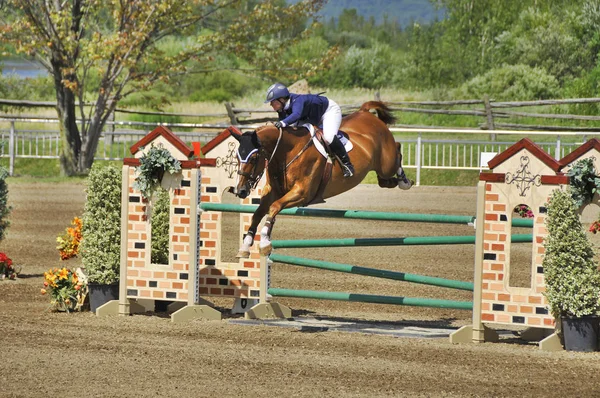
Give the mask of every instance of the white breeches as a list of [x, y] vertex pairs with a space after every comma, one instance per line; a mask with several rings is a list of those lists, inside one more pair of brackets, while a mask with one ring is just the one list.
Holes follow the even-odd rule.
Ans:
[[330, 99], [329, 100], [329, 105], [326, 111], [323, 115], [322, 119], [323, 127], [323, 133], [325, 141], [330, 144], [339, 130], [341, 124], [342, 116], [341, 108], [337, 103]]

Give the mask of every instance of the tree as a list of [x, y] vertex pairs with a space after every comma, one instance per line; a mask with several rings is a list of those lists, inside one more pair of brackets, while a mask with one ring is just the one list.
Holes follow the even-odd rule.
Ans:
[[[324, 55], [321, 61], [295, 61], [291, 66], [278, 60], [282, 41], [273, 39], [277, 35], [301, 27], [302, 33], [295, 38], [286, 38], [286, 43], [305, 37], [305, 22], [321, 8], [325, 0], [305, 0], [289, 6], [282, 0], [253, 1], [235, 0], [75, 0], [56, 1], [42, 0], [0, 0], [0, 42], [12, 46], [20, 53], [37, 58], [48, 71], [54, 82], [61, 136], [61, 169], [64, 176], [86, 173], [92, 165], [102, 129], [120, 100], [133, 92], [146, 91], [154, 84], [185, 73], [211, 71], [211, 61], [219, 54], [233, 54], [246, 65], [253, 65], [258, 73], [270, 76], [292, 75], [298, 70], [308, 74], [327, 64], [336, 51]], [[193, 39], [182, 39], [192, 34]], [[169, 45], [160, 47], [167, 40]]]

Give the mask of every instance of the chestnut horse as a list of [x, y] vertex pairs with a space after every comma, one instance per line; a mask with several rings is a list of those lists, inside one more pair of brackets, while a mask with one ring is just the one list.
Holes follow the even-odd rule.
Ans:
[[[298, 206], [305, 206], [342, 193], [360, 184], [370, 170], [376, 171], [380, 187], [408, 189], [413, 185], [404, 173], [401, 164], [400, 144], [396, 142], [386, 124], [392, 124], [395, 119], [386, 105], [381, 102], [372, 101], [364, 103], [360, 110], [343, 118], [341, 128], [348, 136], [353, 145], [349, 155], [355, 169], [354, 176], [344, 179], [342, 171], [338, 164], [333, 167], [331, 178], [323, 190], [319, 190], [326, 166], [327, 160], [316, 148], [312, 141], [310, 133], [306, 128], [286, 127], [281, 130], [272, 125], [265, 125], [252, 132], [247, 132], [241, 135], [232, 134], [240, 143], [238, 150], [239, 165], [237, 186], [228, 190], [241, 198], [245, 198], [256, 185], [266, 168], [267, 179], [258, 208], [253, 214], [252, 221], [237, 257], [247, 258], [259, 224], [264, 216], [268, 214], [265, 224], [261, 230], [260, 250], [261, 254], [269, 254], [272, 248], [270, 238], [276, 215], [283, 209]], [[377, 116], [369, 111], [376, 110]]]

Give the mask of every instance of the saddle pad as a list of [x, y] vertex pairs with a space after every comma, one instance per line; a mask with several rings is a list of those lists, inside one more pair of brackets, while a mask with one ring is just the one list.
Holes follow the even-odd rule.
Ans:
[[[304, 127], [308, 129], [313, 139], [313, 142], [316, 148], [322, 156], [327, 157], [327, 153], [324, 146], [322, 144], [315, 136], [315, 127], [311, 124], [303, 124], [303, 128]], [[340, 131], [338, 131], [337, 136], [340, 140], [348, 153], [353, 149], [353, 145], [351, 141]]]

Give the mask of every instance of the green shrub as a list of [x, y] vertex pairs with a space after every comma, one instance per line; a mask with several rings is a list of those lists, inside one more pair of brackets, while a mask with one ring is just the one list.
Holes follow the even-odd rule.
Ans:
[[113, 166], [100, 167], [100, 164], [93, 164], [88, 177], [86, 190], [87, 194], [83, 217], [82, 241], [80, 249], [82, 259], [82, 263], [86, 270], [89, 282], [99, 284], [110, 284], [119, 281], [121, 234], [121, 170]]
[[578, 317], [597, 314], [600, 309], [600, 274], [594, 261], [594, 252], [591, 244], [586, 235], [578, 213], [578, 208], [569, 191], [555, 190], [549, 200], [546, 224], [548, 235], [545, 240], [545, 255], [542, 263], [544, 270], [546, 289], [544, 294], [548, 300], [552, 314], [556, 317], [561, 316], [574, 316]]
[[388, 86], [394, 77], [394, 68], [388, 67], [396, 62], [393, 51], [388, 45], [376, 43], [372, 47], [364, 49], [354, 46], [350, 47], [347, 51], [328, 72], [317, 78], [310, 79], [311, 84], [315, 84], [330, 87], [347, 88], [351, 87], [370, 88], [378, 88]]
[[169, 264], [169, 230], [170, 208], [170, 197], [169, 192], [163, 188], [159, 188], [154, 194], [151, 221], [151, 264]]
[[46, 76], [39, 76], [35, 78], [26, 78], [24, 79], [14, 75], [10, 75], [4, 76], [0, 75], [0, 98], [19, 100], [46, 101], [50, 100], [55, 100], [56, 96], [54, 86], [50, 77]]
[[[600, 66], [596, 66], [594, 69], [584, 74], [580, 77], [567, 82], [563, 91], [566, 98], [595, 98], [600, 96]], [[569, 113], [595, 116], [599, 113], [600, 107], [598, 103], [589, 103], [587, 104], [568, 104]]]
[[529, 100], [555, 98], [559, 96], [559, 85], [556, 79], [541, 68], [533, 68], [526, 65], [507, 65], [493, 69], [482, 75], [477, 76], [461, 86], [457, 91], [457, 95], [466, 98], [482, 98], [485, 94], [496, 100], [501, 101]]
[[8, 204], [8, 187], [6, 181], [8, 174], [8, 170], [0, 165], [0, 242], [6, 237], [7, 230], [10, 225], [9, 219], [7, 219], [12, 209]]

